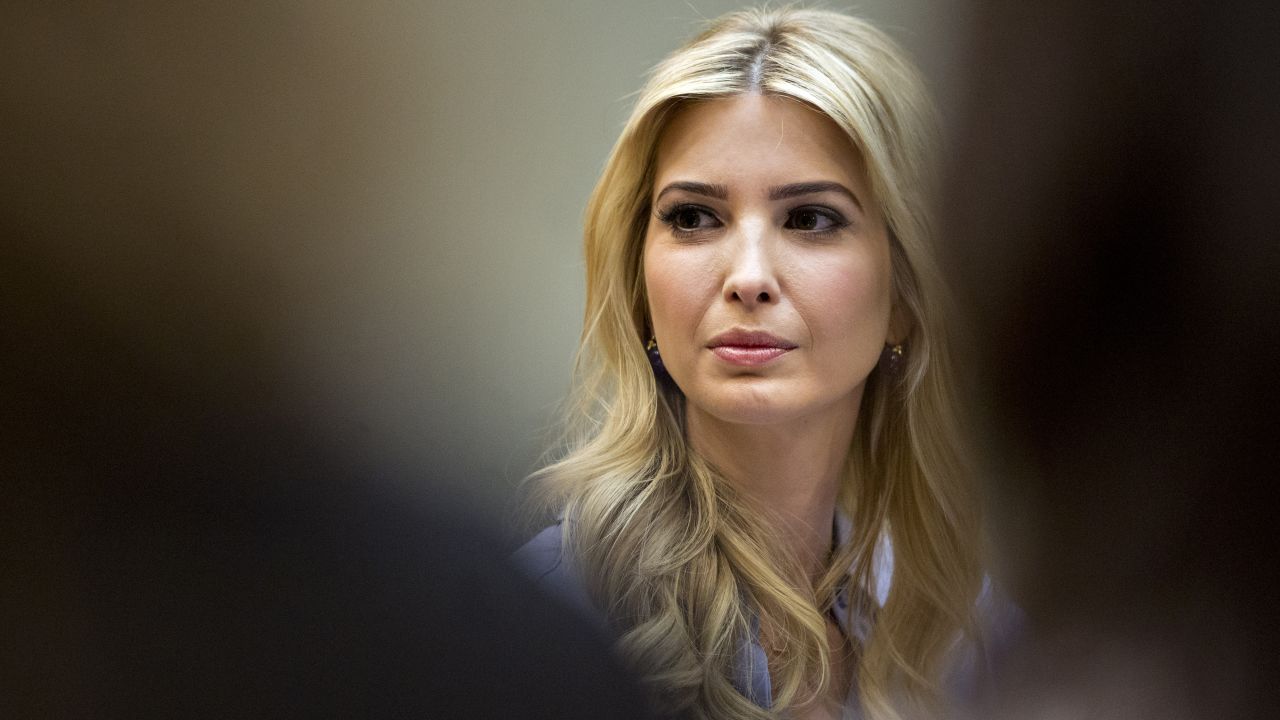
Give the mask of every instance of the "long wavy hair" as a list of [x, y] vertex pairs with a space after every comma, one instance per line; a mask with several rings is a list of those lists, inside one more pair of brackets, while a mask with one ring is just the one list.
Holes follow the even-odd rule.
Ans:
[[[972, 612], [981, 583], [978, 507], [953, 410], [941, 284], [931, 248], [930, 208], [937, 137], [933, 110], [917, 71], [890, 39], [864, 21], [830, 11], [785, 8], [742, 11], [723, 16], [654, 69], [588, 203], [585, 221], [586, 310], [561, 457], [531, 477], [544, 499], [564, 515], [565, 548], [575, 557], [593, 598], [619, 631], [618, 650], [651, 685], [667, 709], [698, 718], [770, 718], [852, 680], [867, 718], [915, 718], [938, 713], [947, 652], [963, 635], [977, 632]], [[905, 366], [894, 374], [875, 368], [866, 383], [837, 503], [852, 521], [853, 535], [832, 556], [815, 583], [771, 542], [772, 526], [685, 439], [683, 394], [673, 385], [656, 380], [644, 350], [650, 326], [641, 256], [650, 210], [656, 148], [666, 123], [682, 105], [746, 93], [787, 96], [822, 111], [846, 132], [864, 159], [870, 185], [889, 227], [894, 308], [910, 321]], [[871, 623], [869, 638], [856, 651], [856, 678], [830, 678], [825, 616], [843, 586], [853, 590], [850, 613]], [[757, 630], [767, 640], [773, 707], [757, 707], [734, 686], [736, 651]], [[891, 588], [882, 607], [860, 588], [876, 588], [875, 550], [887, 536], [894, 554]]]

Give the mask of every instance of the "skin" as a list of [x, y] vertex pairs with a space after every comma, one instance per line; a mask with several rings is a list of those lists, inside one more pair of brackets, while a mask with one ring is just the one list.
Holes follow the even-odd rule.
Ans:
[[[820, 570], [829, 554], [836, 496], [865, 384], [896, 324], [892, 304], [889, 242], [886, 224], [870, 191], [861, 157], [843, 131], [822, 113], [790, 99], [750, 94], [689, 105], [671, 120], [658, 146], [652, 211], [644, 246], [644, 274], [652, 326], [665, 366], [686, 396], [688, 439], [698, 451], [771, 516], [785, 542], [812, 576]], [[735, 329], [767, 332], [795, 347], [760, 365], [729, 363], [711, 347], [716, 336]], [[838, 677], [850, 676], [843, 659], [847, 645], [831, 625]], [[779, 187], [828, 182], [831, 187], [778, 198]], [[824, 717], [839, 705], [821, 704], [799, 709], [801, 717]]]

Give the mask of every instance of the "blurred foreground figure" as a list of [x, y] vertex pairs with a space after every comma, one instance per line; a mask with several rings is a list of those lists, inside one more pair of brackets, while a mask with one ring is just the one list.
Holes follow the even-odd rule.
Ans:
[[989, 716], [1008, 718], [1276, 718], [1276, 630], [1272, 582], [1278, 558], [1274, 528], [1280, 326], [1277, 303], [1280, 160], [1280, 24], [1275, 4], [1233, 3], [974, 3], [975, 52], [966, 124], [959, 130], [945, 226], [976, 324], [974, 344], [986, 367], [977, 403], [985, 409], [989, 459], [1010, 583], [1031, 620], [1032, 640], [1023, 647], [1023, 672], [991, 706]]
[[241, 404], [232, 387], [196, 387], [99, 333], [56, 345], [22, 333], [7, 335], [31, 361], [4, 352], [6, 378], [23, 377], [22, 388], [5, 387], [3, 475], [4, 646], [2, 715], [15, 718], [272, 717], [645, 718], [642, 699], [613, 665], [601, 637], [540, 597], [507, 568], [501, 547], [466, 512], [438, 505], [441, 499], [387, 488], [384, 478], [359, 471], [311, 441], [305, 428]]
[[276, 717], [642, 718], [644, 702], [614, 666], [600, 637], [536, 594], [505, 565], [504, 550], [470, 515], [423, 490], [412, 494], [320, 445], [306, 426], [265, 406], [240, 384], [185, 373], [138, 344], [137, 325], [116, 329], [98, 312], [64, 296], [77, 280], [52, 272], [38, 250], [16, 257], [8, 245], [0, 257], [4, 287], [21, 302], [6, 309], [1, 468], [4, 490], [0, 527], [5, 584], [0, 610], [7, 637], [0, 666], [5, 682], [0, 714], [13, 718]]
[[[492, 539], [481, 520], [432, 491], [432, 469], [389, 469], [353, 450], [360, 444], [310, 408], [305, 380], [290, 374], [284, 338], [297, 336], [274, 301], [283, 272], [263, 258], [292, 243], [305, 250], [311, 240], [281, 231], [301, 224], [284, 206], [251, 191], [238, 200], [212, 191], [230, 175], [250, 187], [277, 172], [268, 160], [221, 167], [217, 139], [246, 124], [233, 92], [239, 79], [197, 53], [225, 47], [218, 37], [243, 37], [204, 17], [165, 17], [157, 3], [155, 13], [95, 15], [48, 6], [0, 23], [14, 57], [0, 90], [6, 137], [0, 145], [0, 523], [0, 718], [227, 718], [231, 717], [644, 718], [642, 699], [616, 668], [596, 632], [540, 598], [506, 563], [507, 547]], [[260, 237], [234, 232], [247, 226], [276, 228]], [[170, 50], [163, 58], [148, 53], [158, 43]]]

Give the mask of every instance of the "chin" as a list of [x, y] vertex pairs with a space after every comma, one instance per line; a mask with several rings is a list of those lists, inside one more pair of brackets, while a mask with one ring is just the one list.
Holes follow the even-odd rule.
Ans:
[[695, 410], [725, 423], [744, 425], [773, 425], [791, 422], [834, 412], [840, 415], [843, 408], [856, 415], [864, 385], [859, 383], [851, 388], [846, 386], [830, 386], [792, 379], [766, 378], [756, 376], [721, 380], [692, 387], [686, 395], [689, 410]]
[[765, 425], [788, 421], [804, 415], [806, 406], [810, 405], [802, 399], [802, 393], [781, 383], [761, 378], [738, 378], [722, 387], [709, 388], [691, 395], [686, 395], [689, 405], [723, 422], [747, 425]]

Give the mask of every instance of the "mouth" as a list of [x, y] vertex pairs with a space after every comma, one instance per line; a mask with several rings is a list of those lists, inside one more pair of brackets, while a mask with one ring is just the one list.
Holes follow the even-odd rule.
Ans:
[[730, 364], [744, 366], [759, 366], [770, 362], [798, 347], [795, 343], [763, 331], [751, 331], [736, 329], [715, 336], [706, 347], [719, 358]]

